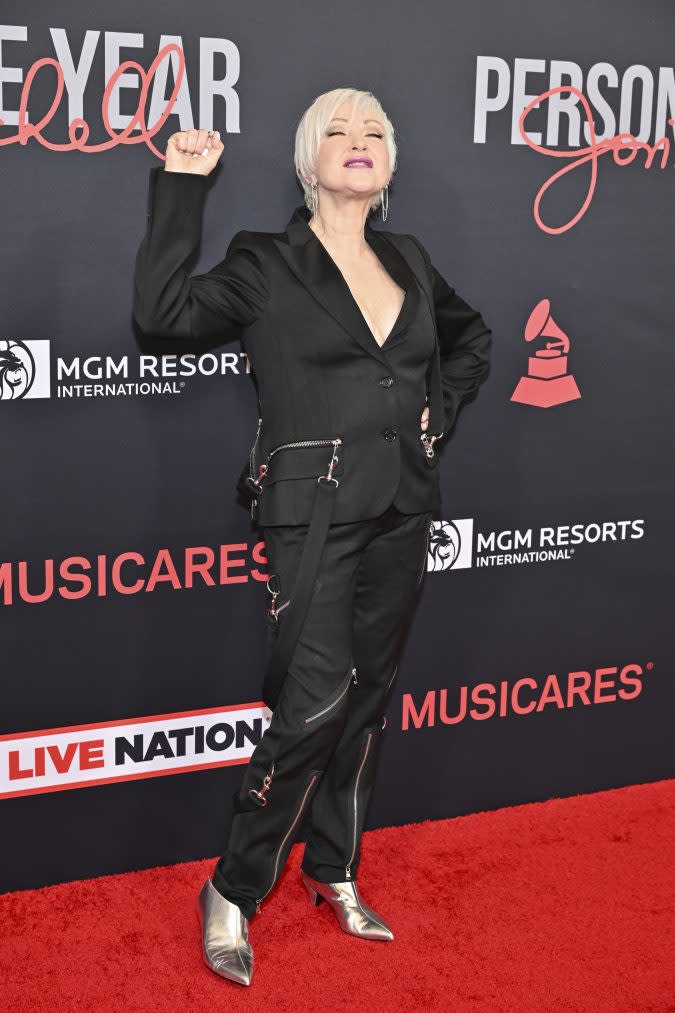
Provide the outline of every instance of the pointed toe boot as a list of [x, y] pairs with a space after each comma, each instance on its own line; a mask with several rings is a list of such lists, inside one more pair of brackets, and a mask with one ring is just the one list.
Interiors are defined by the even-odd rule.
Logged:
[[355, 881], [325, 883], [314, 879], [301, 869], [300, 876], [315, 907], [325, 900], [333, 910], [340, 926], [346, 932], [366, 939], [383, 940], [394, 940], [394, 934], [381, 917], [365, 904], [359, 894]]
[[202, 932], [202, 953], [204, 961], [211, 970], [223, 977], [243, 985], [249, 985], [252, 977], [254, 960], [253, 952], [248, 939], [248, 920], [239, 907], [222, 896], [214, 887], [209, 877], [199, 893], [197, 908]]

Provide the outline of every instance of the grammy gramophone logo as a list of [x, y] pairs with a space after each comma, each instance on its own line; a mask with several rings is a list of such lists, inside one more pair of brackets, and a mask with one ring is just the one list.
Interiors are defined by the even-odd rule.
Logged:
[[533, 309], [526, 324], [524, 336], [526, 341], [530, 342], [539, 337], [552, 338], [556, 340], [546, 342], [545, 347], [537, 349], [528, 359], [528, 374], [521, 377], [511, 397], [512, 401], [539, 407], [549, 407], [578, 399], [581, 395], [573, 375], [568, 372], [568, 355], [570, 347], [570, 339], [556, 323], [550, 313], [550, 300], [544, 298]]

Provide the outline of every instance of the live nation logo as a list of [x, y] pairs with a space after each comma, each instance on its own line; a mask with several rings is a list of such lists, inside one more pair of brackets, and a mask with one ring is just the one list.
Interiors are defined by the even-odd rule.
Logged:
[[245, 352], [195, 353], [161, 355], [81, 356], [51, 358], [50, 339], [0, 339], [0, 401], [14, 401], [41, 398], [119, 397], [180, 394], [186, 387], [186, 378], [231, 374], [238, 375], [251, 371]]
[[434, 572], [480, 567], [490, 567], [569, 560], [573, 558], [578, 546], [586, 547], [598, 543], [617, 543], [644, 538], [644, 519], [605, 520], [514, 529], [480, 530], [474, 531], [474, 518], [433, 521], [428, 553], [427, 572]]
[[247, 763], [270, 723], [271, 713], [264, 703], [258, 702], [204, 709], [0, 735], [0, 799], [201, 770]]

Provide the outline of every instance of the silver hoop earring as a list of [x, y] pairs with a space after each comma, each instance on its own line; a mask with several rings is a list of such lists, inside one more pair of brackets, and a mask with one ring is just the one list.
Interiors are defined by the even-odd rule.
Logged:
[[388, 207], [388, 185], [381, 190], [381, 199], [382, 219], [383, 223], [387, 219]]

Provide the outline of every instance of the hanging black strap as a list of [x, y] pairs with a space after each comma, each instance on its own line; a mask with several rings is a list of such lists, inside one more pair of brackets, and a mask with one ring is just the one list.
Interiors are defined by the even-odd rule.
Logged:
[[337, 480], [321, 476], [317, 482], [309, 525], [293, 586], [290, 595], [290, 601], [285, 610], [284, 618], [278, 622], [275, 639], [268, 661], [263, 682], [263, 701], [272, 711], [276, 705], [282, 684], [303, 628], [312, 597], [324, 546], [337, 498]]

